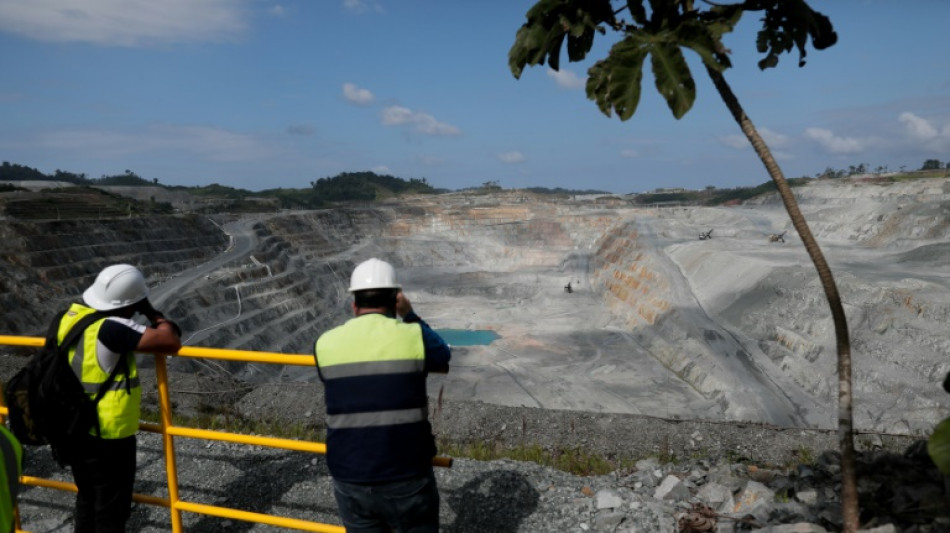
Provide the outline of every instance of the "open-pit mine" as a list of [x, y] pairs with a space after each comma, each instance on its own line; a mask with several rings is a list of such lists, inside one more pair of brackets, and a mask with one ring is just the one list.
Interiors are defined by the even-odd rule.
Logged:
[[[374, 256], [392, 262], [416, 310], [436, 329], [488, 330], [499, 338], [485, 344], [455, 346], [451, 373], [429, 379], [432, 397], [547, 409], [648, 415], [661, 418], [759, 422], [786, 427], [833, 428], [838, 423], [835, 333], [818, 277], [777, 196], [728, 207], [636, 206], [619, 196], [553, 199], [519, 192], [489, 194], [450, 193], [357, 207], [247, 215], [187, 215], [89, 220], [0, 221], [0, 329], [4, 334], [41, 335], [57, 307], [77, 297], [103, 266], [116, 262], [135, 263], [149, 276], [154, 303], [182, 325], [187, 345], [308, 354], [317, 335], [349, 317], [347, 285], [354, 264]], [[939, 385], [950, 368], [950, 179], [924, 179], [889, 183], [845, 179], [815, 182], [794, 191], [832, 269], [848, 316], [853, 356], [856, 429], [923, 435], [946, 415], [946, 394]], [[245, 382], [315, 381], [313, 368], [172, 360], [178, 371], [225, 374]]]

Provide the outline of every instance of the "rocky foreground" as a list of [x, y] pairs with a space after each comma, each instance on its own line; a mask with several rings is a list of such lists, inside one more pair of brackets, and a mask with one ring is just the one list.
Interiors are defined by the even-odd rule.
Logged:
[[[648, 457], [630, 467], [601, 477], [581, 477], [528, 462], [455, 460], [453, 467], [436, 469], [442, 496], [442, 530], [454, 532], [725, 532], [754, 530], [790, 533], [840, 531], [840, 485], [837, 455], [829, 451], [818, 456], [813, 464], [787, 467], [771, 467], [712, 458], [667, 462]], [[182, 499], [258, 512], [338, 524], [329, 476], [322, 457], [239, 445], [179, 439], [176, 445]], [[882, 451], [859, 454], [859, 469], [863, 528], [877, 532], [950, 532], [950, 508], [943, 482], [918, 446], [902, 454]], [[71, 494], [33, 487], [22, 494], [20, 510], [25, 530], [36, 532], [70, 531]], [[158, 436], [149, 434], [140, 437], [138, 491], [164, 495], [164, 465]], [[191, 532], [249, 531], [275, 531], [273, 527], [184, 513], [185, 530]], [[169, 512], [165, 509], [136, 504], [129, 531], [156, 532], [170, 530]], [[33, 453], [27, 463], [27, 473], [65, 479], [66, 473], [51, 463], [46, 453]]]
[[[441, 511], [443, 532], [725, 532], [749, 530], [816, 533], [840, 531], [840, 470], [834, 432], [770, 427], [753, 424], [727, 424], [494, 406], [478, 403], [445, 403], [433, 407], [433, 426], [443, 442], [481, 442], [499, 447], [537, 444], [548, 451], [578, 447], [617, 461], [618, 470], [600, 477], [577, 476], [530, 462], [506, 460], [484, 461], [456, 458], [451, 468], [436, 468], [443, 503]], [[236, 444], [180, 438], [175, 440], [180, 496], [183, 500], [339, 525], [330, 479], [322, 456]], [[863, 526], [866, 531], [932, 533], [950, 531], [950, 499], [945, 482], [927, 456], [921, 441], [901, 436], [860, 435], [858, 469]], [[281, 387], [263, 386], [241, 396], [234, 404], [234, 413], [250, 419], [275, 417], [287, 426], [321, 418], [320, 395], [314, 384], [285, 383]], [[30, 487], [20, 496], [23, 529], [34, 532], [70, 531], [71, 493]], [[166, 496], [165, 465], [159, 435], [143, 432], [139, 438], [137, 493]], [[287, 530], [248, 522], [183, 513], [185, 531], [198, 532]], [[129, 531], [157, 532], [171, 529], [168, 510], [137, 503]], [[68, 473], [51, 462], [46, 449], [30, 449], [26, 474], [68, 480]], [[197, 407], [193, 398], [228, 394], [227, 384], [205, 381], [202, 389], [173, 392], [177, 408], [184, 412]]]

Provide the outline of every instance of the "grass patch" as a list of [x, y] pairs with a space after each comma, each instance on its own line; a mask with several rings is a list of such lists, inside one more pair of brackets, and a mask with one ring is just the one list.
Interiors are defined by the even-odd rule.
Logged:
[[[685, 459], [698, 460], [709, 456], [708, 450], [696, 450], [683, 459], [666, 451], [646, 455], [642, 457], [612, 457], [594, 453], [581, 447], [547, 448], [539, 444], [505, 445], [499, 441], [487, 441], [455, 442], [441, 437], [438, 441], [439, 455], [483, 461], [507, 459], [524, 462], [531, 462], [579, 476], [598, 476], [620, 471], [634, 471], [637, 460], [655, 457], [662, 463], [678, 463]], [[247, 419], [228, 408], [208, 408], [196, 414], [187, 416], [174, 413], [172, 423], [177, 426], [248, 435], [259, 435], [313, 442], [326, 442], [325, 428], [310, 423]], [[793, 457], [786, 466], [802, 465], [814, 465], [817, 461], [816, 451], [805, 446], [801, 446], [791, 453]], [[145, 422], [160, 424], [159, 410], [143, 408], [141, 417]], [[730, 463], [751, 463], [750, 459], [735, 451], [725, 451], [725, 459]]]
[[[273, 437], [315, 442], [324, 442], [326, 437], [324, 429], [302, 422], [289, 423], [280, 421], [248, 419], [227, 410], [210, 411], [191, 416], [185, 416], [172, 413], [172, 424], [177, 426], [250, 435], [264, 435]], [[160, 423], [160, 413], [156, 410], [147, 410], [143, 407], [141, 415], [142, 420], [156, 424]]]
[[581, 448], [561, 448], [550, 450], [536, 444], [512, 446], [505, 447], [499, 443], [479, 441], [467, 443], [460, 443], [440, 440], [439, 445], [440, 453], [453, 457], [485, 461], [505, 459], [536, 463], [540, 465], [555, 468], [578, 476], [591, 476], [604, 475], [614, 471], [633, 467], [637, 460], [630, 458], [613, 459], [593, 453]]

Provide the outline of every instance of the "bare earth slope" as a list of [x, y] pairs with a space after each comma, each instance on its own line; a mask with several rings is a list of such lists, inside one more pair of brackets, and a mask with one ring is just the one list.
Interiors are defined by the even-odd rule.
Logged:
[[[454, 194], [362, 208], [272, 214], [240, 219], [164, 218], [171, 231], [155, 231], [155, 224], [121, 220], [102, 222], [113, 233], [97, 234], [95, 221], [80, 229], [54, 224], [7, 223], [5, 269], [10, 269], [3, 296], [12, 302], [0, 316], [12, 333], [38, 333], [55, 306], [47, 304], [75, 297], [102, 265], [117, 259], [144, 265], [156, 286], [153, 298], [185, 327], [187, 344], [308, 354], [317, 335], [347, 318], [347, 276], [356, 263], [373, 255], [393, 262], [416, 309], [436, 328], [491, 329], [502, 337], [488, 346], [456, 347], [451, 374], [430, 378], [432, 397], [518, 407], [718, 421], [752, 421], [787, 427], [833, 428], [835, 424], [836, 387], [833, 327], [817, 277], [777, 198], [735, 208], [638, 208], [622, 202], [554, 201], [517, 193], [487, 196]], [[947, 180], [931, 179], [886, 184], [841, 180], [815, 183], [794, 190], [830, 262], [846, 304], [854, 355], [857, 427], [863, 430], [918, 435], [927, 433], [948, 409], [939, 383], [950, 368], [946, 319], [950, 308], [946, 264], [950, 190]], [[172, 369], [254, 384], [314, 380], [312, 368], [180, 361]], [[133, 236], [110, 236], [131, 224]], [[770, 242], [768, 234], [784, 232], [784, 242]], [[696, 235], [711, 228], [713, 239], [699, 240]], [[119, 240], [110, 248], [97, 241]]]
[[[750, 511], [737, 504], [754, 479], [770, 486], [761, 496], [772, 503], [752, 513], [760, 524], [810, 523], [839, 528], [835, 454], [822, 453], [816, 464], [791, 471], [725, 463], [725, 459], [769, 465], [793, 464], [837, 446], [833, 429], [836, 400], [835, 357], [831, 320], [817, 277], [777, 198], [729, 208], [635, 208], [623, 202], [554, 202], [519, 194], [487, 196], [448, 195], [389, 205], [248, 217], [163, 217], [159, 219], [29, 223], [2, 219], [2, 333], [38, 335], [56, 307], [77, 296], [103, 265], [120, 260], [142, 265], [153, 283], [153, 299], [185, 328], [187, 344], [308, 354], [317, 335], [347, 318], [347, 277], [356, 263], [373, 255], [393, 261], [417, 310], [436, 328], [492, 329], [502, 337], [488, 346], [456, 346], [451, 374], [430, 378], [431, 418], [440, 441], [502, 447], [537, 444], [550, 451], [578, 448], [609, 459], [652, 457], [606, 476], [582, 479], [529, 463], [465, 461], [437, 472], [443, 496], [442, 523], [446, 531], [674, 531], [675, 518], [696, 499], [714, 505], [709, 488], [722, 487], [721, 513], [739, 518]], [[883, 451], [903, 451], [950, 411], [940, 383], [950, 367], [947, 327], [950, 181], [923, 180], [885, 185], [841, 180], [794, 189], [831, 265], [846, 305], [854, 357], [858, 449], [869, 452], [861, 476], [862, 505], [872, 526], [906, 512], [903, 531], [945, 531], [949, 520], [932, 466]], [[182, 496], [196, 501], [338, 523], [324, 462], [318, 458], [233, 444], [177, 439]], [[217, 427], [236, 417], [320, 428], [323, 422], [322, 393], [312, 369], [172, 359], [171, 392], [177, 414], [217, 413]], [[61, 531], [70, 527], [71, 494], [30, 488], [19, 501], [26, 530]], [[164, 468], [157, 435], [140, 436], [138, 493], [164, 494]], [[185, 513], [188, 531], [257, 531], [269, 528]], [[168, 511], [137, 504], [132, 521], [137, 531], [167, 531]], [[67, 480], [43, 450], [29, 451], [28, 474]], [[0, 382], [22, 365], [29, 351], [0, 347]], [[155, 408], [155, 384], [149, 356], [141, 357], [146, 407]], [[659, 496], [659, 483], [669, 474], [684, 481], [678, 497]], [[921, 509], [931, 504], [943, 510], [929, 519]], [[771, 242], [767, 236], [784, 232], [784, 242]], [[660, 468], [655, 457], [678, 459]], [[720, 518], [721, 531], [737, 523]], [[696, 238], [713, 228], [712, 240]]]

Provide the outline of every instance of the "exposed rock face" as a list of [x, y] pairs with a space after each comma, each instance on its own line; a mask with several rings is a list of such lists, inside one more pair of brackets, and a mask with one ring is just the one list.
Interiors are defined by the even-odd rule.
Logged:
[[[57, 305], [77, 296], [103, 265], [122, 260], [144, 267], [165, 310], [185, 327], [187, 344], [290, 353], [310, 353], [316, 336], [349, 317], [347, 283], [354, 264], [373, 255], [393, 262], [417, 310], [436, 328], [492, 329], [502, 336], [489, 346], [457, 347], [452, 373], [431, 378], [432, 393], [457, 401], [475, 400], [505, 406], [701, 419], [763, 422], [780, 426], [834, 428], [837, 398], [835, 339], [828, 307], [813, 269], [781, 206], [773, 198], [736, 208], [642, 208], [549, 200], [521, 195], [470, 196], [455, 194], [356, 208], [260, 215], [239, 220], [184, 217], [36, 224], [7, 221], [0, 229], [6, 247], [0, 257], [4, 270], [0, 331], [38, 334]], [[835, 274], [850, 323], [854, 368], [856, 425], [859, 429], [925, 435], [946, 413], [946, 398], [938, 384], [950, 368], [948, 265], [950, 217], [948, 180], [922, 180], [892, 184], [824, 182], [795, 190]], [[175, 360], [176, 369], [224, 372], [251, 383], [315, 379], [313, 369]], [[230, 244], [234, 259], [194, 273]], [[784, 242], [770, 242], [768, 235], [784, 233]], [[711, 239], [698, 240], [696, 234], [712, 229]], [[238, 254], [235, 243], [248, 245]]]
[[102, 268], [110, 264], [124, 262], [138, 266], [154, 284], [219, 254], [224, 248], [228, 239], [206, 217], [188, 216], [162, 216], [145, 218], [27, 222], [7, 219], [0, 222], [0, 240], [3, 244], [0, 254], [0, 330], [5, 334], [45, 334], [46, 325], [58, 307], [79, 297], [83, 289], [90, 285]]

